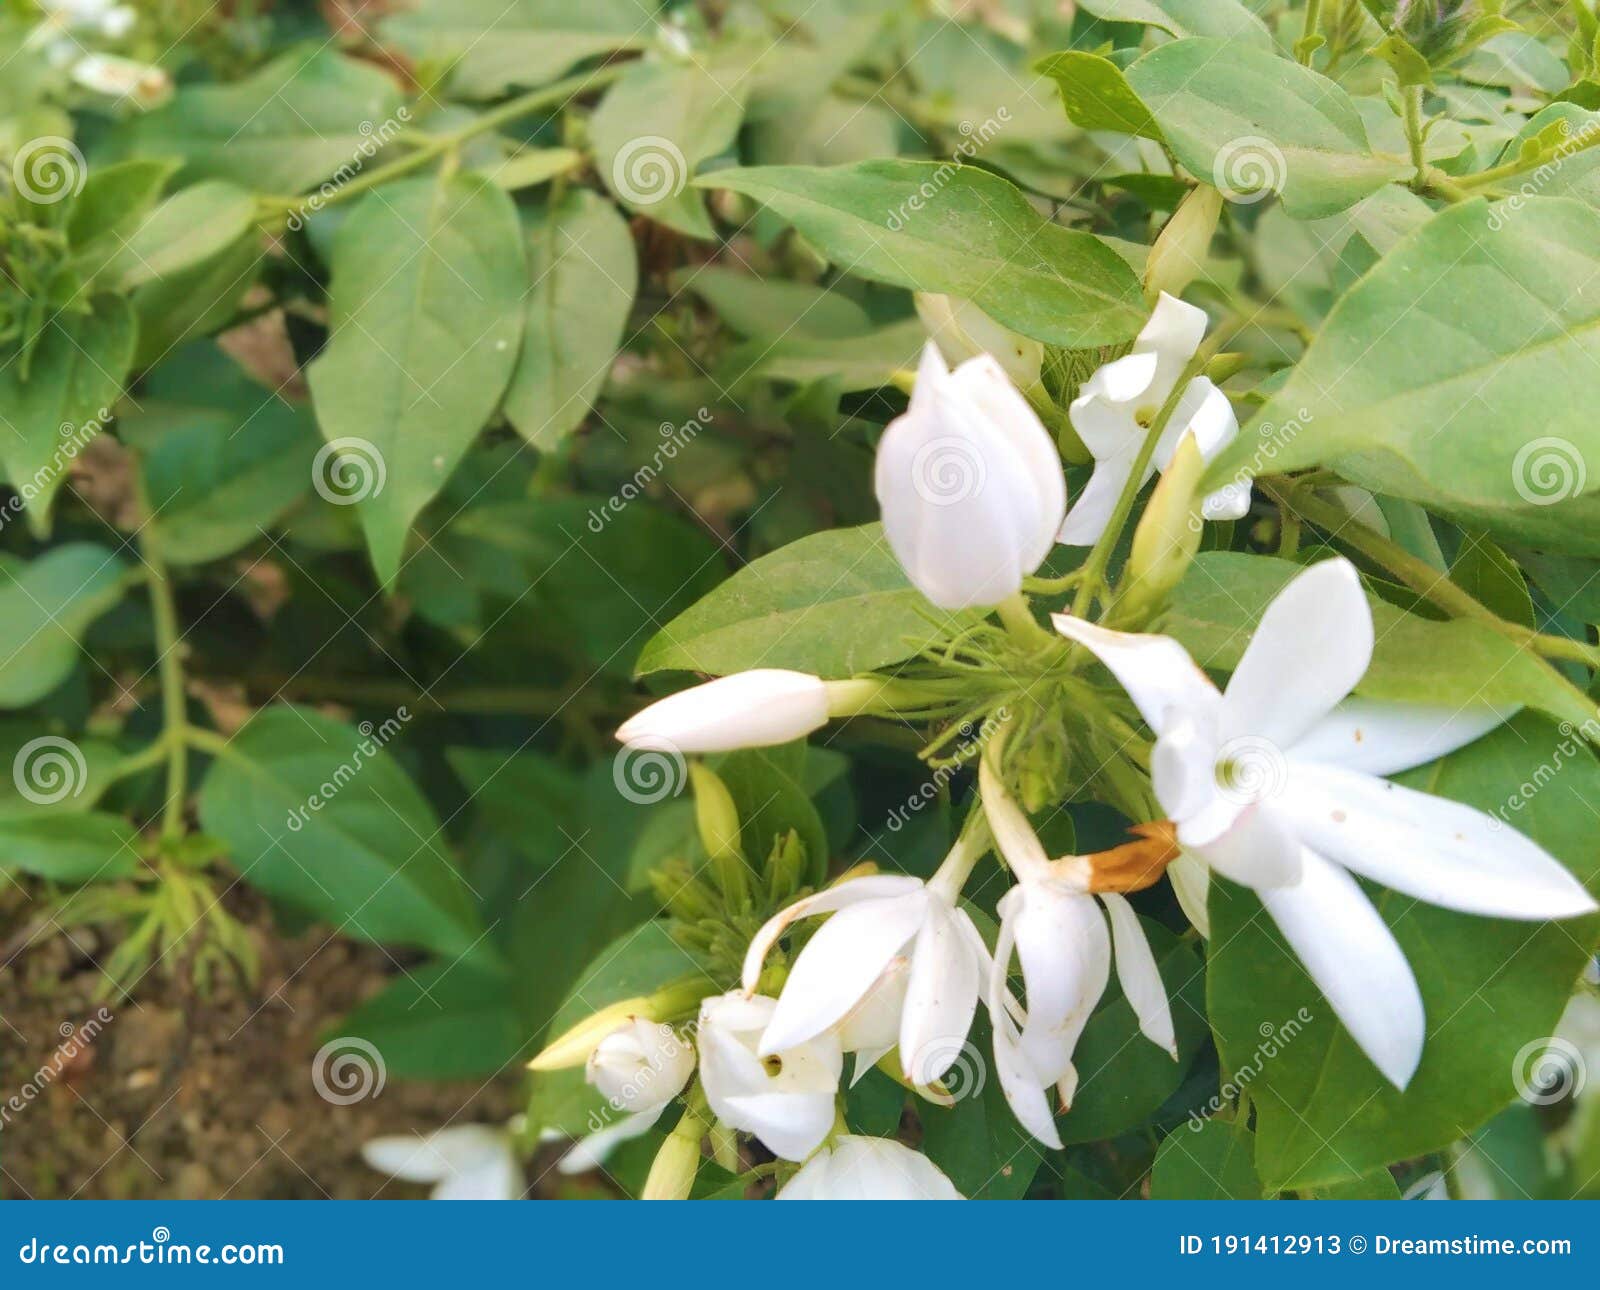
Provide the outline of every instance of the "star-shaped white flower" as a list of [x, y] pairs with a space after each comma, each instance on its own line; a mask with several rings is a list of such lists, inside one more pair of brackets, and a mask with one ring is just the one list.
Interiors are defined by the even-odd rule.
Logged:
[[[1133, 471], [1136, 458], [1152, 424], [1202, 341], [1207, 323], [1205, 312], [1163, 292], [1150, 318], [1128, 354], [1100, 367], [1084, 384], [1069, 408], [1072, 425], [1096, 461], [1091, 479], [1067, 515], [1057, 538], [1062, 544], [1090, 546], [1101, 536]], [[1210, 379], [1202, 376], [1190, 380], [1166, 425], [1140, 483], [1146, 482], [1158, 469], [1166, 470], [1184, 434], [1192, 434], [1203, 459], [1209, 461], [1238, 433], [1238, 423], [1228, 399]], [[1230, 484], [1205, 499], [1202, 510], [1207, 519], [1238, 519], [1249, 510], [1249, 483]]]
[[780, 1200], [957, 1200], [964, 1199], [944, 1173], [925, 1156], [894, 1140], [843, 1134], [810, 1158], [774, 1198]]
[[1473, 808], [1394, 784], [1383, 777], [1441, 757], [1480, 736], [1511, 714], [1505, 709], [1457, 710], [1346, 698], [1369, 666], [1375, 642], [1370, 608], [1353, 565], [1332, 558], [1299, 573], [1270, 604], [1224, 692], [1218, 690], [1177, 642], [1167, 637], [1118, 633], [1063, 615], [1054, 619], [1060, 633], [1087, 646], [1115, 675], [1158, 738], [1151, 763], [1154, 788], [1186, 851], [1220, 874], [1254, 889], [1351, 1035], [1390, 1082], [1404, 1089], [1420, 1061], [1424, 1037], [1423, 1003], [1414, 976], [1391, 932], [1351, 872], [1443, 908], [1490, 917], [1541, 921], [1593, 913], [1597, 904], [1567, 870], [1534, 842]]
[[370, 1140], [362, 1146], [362, 1157], [372, 1168], [409, 1182], [435, 1184], [430, 1197], [437, 1200], [514, 1200], [523, 1197], [524, 1178], [508, 1131], [487, 1125], [462, 1125], [441, 1129], [426, 1135], [391, 1135]]

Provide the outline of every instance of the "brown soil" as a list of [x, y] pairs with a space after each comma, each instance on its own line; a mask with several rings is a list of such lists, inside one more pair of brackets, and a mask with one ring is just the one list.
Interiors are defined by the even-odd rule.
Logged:
[[[113, 946], [106, 934], [79, 928], [0, 955], [0, 1198], [362, 1198], [424, 1195], [426, 1189], [387, 1180], [361, 1162], [360, 1145], [377, 1134], [425, 1131], [448, 1123], [501, 1122], [518, 1108], [518, 1071], [487, 1081], [435, 1085], [388, 1078], [377, 1094], [344, 1106], [329, 1103], [312, 1084], [313, 1057], [341, 1018], [399, 971], [383, 949], [349, 942], [319, 928], [285, 939], [259, 900], [237, 888], [226, 904], [249, 929], [262, 961], [257, 985], [223, 981], [202, 999], [184, 974], [149, 973], [130, 1000], [101, 1002], [95, 993], [104, 978], [96, 965]], [[0, 927], [15, 926], [20, 908], [38, 909], [14, 887], [0, 903]], [[17, 1107], [4, 1104], [31, 1083], [37, 1092]]]

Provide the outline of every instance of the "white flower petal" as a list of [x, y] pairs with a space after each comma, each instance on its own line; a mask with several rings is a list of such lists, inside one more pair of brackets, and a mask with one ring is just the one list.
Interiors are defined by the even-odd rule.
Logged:
[[1133, 468], [1133, 455], [1126, 454], [1098, 461], [1088, 483], [1075, 500], [1055, 538], [1059, 543], [1074, 546], [1093, 546], [1105, 530]]
[[789, 926], [801, 918], [836, 911], [865, 900], [877, 900], [905, 894], [922, 887], [920, 880], [905, 875], [869, 874], [836, 884], [790, 905], [767, 921], [752, 938], [743, 966], [742, 985], [747, 993], [755, 990], [767, 954]]
[[[1152, 751], [1151, 768], [1152, 785], [1159, 803], [1173, 820], [1187, 820], [1212, 807], [1218, 796], [1216, 764], [1216, 745], [1214, 737], [1200, 730], [1196, 722], [1181, 716], [1160, 735]], [[1226, 822], [1231, 824], [1233, 815], [1229, 815]]]
[[433, 1145], [432, 1136], [387, 1135], [365, 1142], [361, 1148], [362, 1159], [372, 1168], [401, 1180], [416, 1183], [434, 1183], [447, 1176], [451, 1167], [445, 1156]]
[[622, 743], [646, 747], [660, 745], [681, 753], [699, 753], [778, 745], [800, 739], [828, 722], [827, 685], [816, 676], [779, 669], [752, 669], [689, 688], [650, 705], [618, 728], [617, 737]]
[[[1084, 430], [1076, 426], [1076, 414], [1080, 406], [1087, 406], [1091, 402], [1118, 404], [1131, 404], [1147, 391], [1156, 373], [1158, 358], [1154, 351], [1134, 352], [1103, 364], [1083, 382], [1069, 409], [1074, 418], [1074, 423], [1081, 436]], [[1107, 452], [1117, 452], [1117, 444], [1107, 444]], [[1094, 446], [1086, 438], [1084, 443], [1094, 451]]]
[[1200, 935], [1209, 940], [1210, 930], [1208, 903], [1210, 879], [1208, 869], [1199, 858], [1185, 851], [1168, 865], [1167, 875], [1182, 909]]
[[1391, 932], [1354, 879], [1336, 865], [1307, 849], [1302, 857], [1302, 879], [1298, 884], [1260, 891], [1264, 905], [1350, 1035], [1379, 1070], [1396, 1088], [1405, 1089], [1421, 1060], [1425, 1031], [1423, 1004], [1414, 976]]
[[1141, 1031], [1151, 1041], [1177, 1058], [1175, 1031], [1167, 992], [1143, 928], [1136, 913], [1124, 897], [1115, 893], [1103, 893], [1099, 896], [1110, 918], [1118, 980], [1124, 994], [1138, 1018]]
[[1154, 353], [1159, 361], [1148, 394], [1158, 405], [1165, 401], [1203, 339], [1208, 320], [1204, 311], [1162, 291], [1148, 321], [1134, 343], [1134, 353]]
[[1596, 902], [1562, 864], [1518, 831], [1471, 807], [1357, 772], [1330, 767], [1295, 765], [1280, 803], [1291, 812], [1305, 844], [1330, 859], [1393, 889], [1445, 908], [1491, 917], [1537, 920], [1577, 917], [1596, 911]]
[[1203, 460], [1208, 462], [1238, 434], [1238, 423], [1228, 397], [1207, 377], [1195, 377], [1186, 387], [1165, 427], [1153, 455], [1153, 465], [1164, 471], [1169, 465], [1180, 441], [1185, 434], [1192, 435]]
[[720, 1118], [737, 1130], [751, 1133], [778, 1157], [793, 1161], [803, 1161], [822, 1144], [833, 1127], [836, 1111], [834, 1093], [807, 1094], [783, 1093], [756, 1093], [729, 1097], [718, 1112]]
[[[1179, 842], [1203, 859], [1210, 867], [1231, 880], [1258, 889], [1291, 885], [1301, 879], [1301, 838], [1297, 831], [1298, 817], [1283, 809], [1278, 798], [1235, 808], [1238, 813], [1231, 826], [1219, 835], [1202, 844], [1191, 842], [1185, 835], [1187, 821], [1180, 825]], [[1224, 798], [1219, 803], [1229, 805]]]
[[649, 1110], [620, 1117], [617, 1121], [581, 1139], [557, 1162], [557, 1171], [565, 1175], [579, 1174], [600, 1167], [617, 1146], [648, 1131], [664, 1114], [666, 1107], [664, 1103]]
[[917, 934], [934, 903], [921, 888], [902, 895], [851, 905], [832, 915], [813, 936], [797, 958], [784, 985], [770, 1024], [762, 1036], [759, 1052], [764, 1057], [805, 1042], [836, 1024], [862, 1000], [895, 956]]
[[1374, 639], [1371, 611], [1353, 565], [1339, 557], [1321, 562], [1296, 575], [1268, 606], [1227, 687], [1222, 709], [1221, 739], [1244, 736], [1267, 740], [1285, 751], [1348, 695], [1371, 661]]
[[899, 1039], [901, 1068], [914, 1083], [927, 1085], [939, 1079], [961, 1056], [981, 992], [983, 965], [973, 952], [964, 923], [971, 925], [966, 915], [936, 898], [930, 900], [914, 946]]
[[1013, 948], [1012, 929], [1007, 919], [1002, 922], [997, 942], [994, 966], [988, 976], [987, 1005], [992, 1021], [994, 1066], [1006, 1102], [1019, 1123], [1039, 1141], [1054, 1149], [1061, 1149], [1062, 1143], [1051, 1110], [1046, 1083], [1039, 1078], [1023, 1052], [1019, 1031], [1010, 1014], [1010, 1000], [1006, 980]]
[[892, 1140], [844, 1134], [810, 1160], [794, 1176], [774, 1198], [780, 1200], [959, 1200], [963, 1198], [945, 1174], [922, 1154]]
[[1003, 918], [1011, 923], [1026, 988], [1026, 1020], [1019, 1040], [1031, 1068], [1042, 1085], [1055, 1084], [1071, 1067], [1074, 1050], [1085, 1025], [1109, 983], [1112, 945], [1104, 919], [1092, 896], [1047, 883], [1025, 882], [1013, 888], [999, 904]]
[[1065, 615], [1054, 615], [1051, 620], [1059, 633], [1086, 646], [1112, 672], [1158, 737], [1184, 716], [1199, 723], [1216, 713], [1222, 700], [1217, 690], [1180, 644], [1166, 636], [1117, 632]]
[[1319, 721], [1287, 751], [1293, 761], [1331, 765], [1375, 775], [1393, 774], [1430, 762], [1476, 740], [1514, 715], [1517, 708], [1456, 708], [1439, 705], [1401, 704], [1352, 696]]

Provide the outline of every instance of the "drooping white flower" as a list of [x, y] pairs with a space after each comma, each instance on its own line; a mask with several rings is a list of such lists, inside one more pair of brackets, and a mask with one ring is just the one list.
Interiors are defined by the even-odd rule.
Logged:
[[524, 1178], [510, 1135], [505, 1129], [484, 1125], [464, 1125], [444, 1128], [426, 1135], [395, 1135], [376, 1138], [362, 1145], [362, 1157], [370, 1167], [405, 1181], [434, 1185], [430, 1198], [438, 1200], [519, 1200], [524, 1192]]
[[684, 1089], [693, 1073], [695, 1060], [694, 1048], [668, 1025], [643, 1018], [634, 1018], [605, 1037], [589, 1056], [585, 1066], [586, 1080], [607, 1098], [617, 1117], [583, 1138], [559, 1162], [558, 1169], [564, 1173], [574, 1173], [597, 1167], [617, 1144], [643, 1134], [658, 1121], [668, 1105]]
[[617, 731], [617, 738], [628, 745], [670, 747], [681, 753], [705, 753], [777, 745], [805, 737], [829, 720], [829, 684], [812, 675], [780, 669], [755, 669], [726, 676], [685, 690], [650, 705], [623, 724]]
[[914, 296], [915, 310], [948, 364], [960, 364], [982, 354], [990, 354], [1019, 391], [1027, 391], [1039, 384], [1044, 354], [1043, 344], [1019, 334], [999, 323], [970, 301], [942, 294], [917, 292]]
[[[980, 768], [980, 791], [986, 815], [1002, 855], [1019, 880], [996, 905], [1002, 919], [986, 999], [993, 1025], [996, 1070], [1009, 1105], [1023, 1126], [1049, 1147], [1062, 1146], [1049, 1106], [1048, 1089], [1056, 1088], [1062, 1108], [1070, 1107], [1078, 1078], [1072, 1059], [1080, 1036], [1109, 981], [1114, 949], [1119, 982], [1147, 1038], [1176, 1057], [1175, 1034], [1165, 987], [1137, 915], [1121, 894], [1101, 893], [1105, 916], [1087, 886], [1088, 873], [1079, 856], [1051, 862], [1027, 819], [985, 759]], [[1019, 1024], [1006, 981], [1014, 951], [1021, 963], [1028, 1004]]]
[[1334, 558], [1299, 573], [1270, 604], [1224, 692], [1219, 692], [1174, 639], [1109, 631], [1063, 615], [1054, 619], [1059, 632], [1087, 646], [1112, 671], [1158, 737], [1151, 762], [1154, 788], [1186, 851], [1223, 876], [1253, 887], [1350, 1034], [1389, 1081], [1404, 1089], [1420, 1061], [1424, 1035], [1423, 1004], [1414, 976], [1391, 932], [1351, 872], [1440, 907], [1488, 917], [1534, 920], [1573, 917], [1595, 911], [1596, 903], [1564, 867], [1535, 843], [1476, 809], [1395, 784], [1382, 777], [1434, 760], [1482, 735], [1510, 715], [1506, 709], [1459, 710], [1346, 698], [1368, 667], [1374, 646], [1372, 615], [1353, 565]]
[[846, 881], [795, 903], [767, 922], [752, 940], [744, 965], [744, 988], [753, 990], [768, 951], [787, 927], [798, 919], [826, 912], [832, 915], [814, 934], [794, 962], [760, 1047], [764, 1055], [844, 1026], [854, 1042], [881, 1057], [888, 1036], [898, 1045], [902, 1070], [915, 1083], [928, 1086], [944, 1075], [959, 1057], [978, 1003], [989, 954], [968, 914], [958, 906], [959, 881], [952, 874], [968, 867], [964, 844], [958, 843], [950, 861], [929, 883], [904, 875], [873, 875]]
[[[1091, 479], [1065, 519], [1057, 540], [1068, 545], [1093, 545], [1105, 529], [1153, 423], [1203, 339], [1207, 321], [1205, 312], [1163, 292], [1129, 354], [1101, 366], [1083, 385], [1068, 409], [1073, 426], [1096, 461]], [[1205, 376], [1191, 379], [1163, 430], [1141, 484], [1169, 465], [1183, 435], [1192, 433], [1203, 458], [1208, 462], [1238, 433], [1238, 423], [1228, 398]], [[1249, 483], [1230, 484], [1204, 500], [1202, 512], [1209, 519], [1237, 519], [1249, 510]]]
[[758, 1047], [773, 1015], [777, 1002], [766, 996], [747, 997], [738, 990], [702, 1001], [698, 1031], [701, 1085], [713, 1114], [733, 1129], [752, 1134], [781, 1158], [798, 1161], [806, 1159], [823, 1141], [834, 1124], [836, 1091], [842, 1070], [842, 1052], [836, 1035], [821, 1033], [772, 1053]]
[[908, 410], [888, 426], [876, 452], [875, 485], [887, 540], [911, 581], [935, 605], [949, 609], [995, 605], [1015, 594], [1049, 553], [1067, 504], [1061, 461], [1050, 435], [992, 355], [979, 355], [948, 371], [936, 345], [930, 342], [924, 350]]
[[959, 1200], [964, 1199], [947, 1176], [925, 1156], [894, 1140], [843, 1134], [813, 1156], [776, 1195], [777, 1200]]

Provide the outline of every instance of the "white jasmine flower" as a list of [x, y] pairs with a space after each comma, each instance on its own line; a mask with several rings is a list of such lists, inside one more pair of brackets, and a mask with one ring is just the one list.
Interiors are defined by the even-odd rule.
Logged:
[[362, 1146], [362, 1157], [370, 1167], [408, 1182], [435, 1184], [430, 1197], [436, 1200], [520, 1200], [525, 1189], [522, 1171], [509, 1133], [504, 1129], [483, 1125], [463, 1125], [441, 1129], [426, 1135], [397, 1135], [375, 1138]]
[[934, 342], [925, 347], [908, 410], [888, 426], [878, 446], [874, 480], [887, 540], [911, 581], [935, 605], [949, 609], [996, 605], [1020, 591], [1022, 579], [1035, 571], [1049, 552], [1067, 504], [1061, 461], [1049, 434], [993, 356], [981, 354], [948, 371]]
[[693, 1075], [695, 1059], [693, 1047], [667, 1024], [636, 1017], [603, 1038], [586, 1061], [585, 1078], [603, 1094], [620, 1117], [584, 1138], [563, 1157], [557, 1168], [564, 1173], [576, 1173], [599, 1166], [616, 1145], [647, 1132], [657, 1121]]
[[630, 745], [671, 747], [682, 753], [701, 753], [777, 745], [805, 737], [829, 720], [829, 684], [812, 675], [779, 669], [754, 669], [727, 676], [690, 688], [656, 702], [635, 715], [618, 729], [616, 738]]
[[[1068, 409], [1073, 426], [1095, 460], [1093, 475], [1061, 526], [1058, 541], [1070, 545], [1092, 546], [1105, 529], [1152, 425], [1202, 341], [1207, 323], [1205, 312], [1164, 292], [1130, 353], [1100, 367], [1083, 385]], [[1191, 379], [1161, 435], [1141, 485], [1159, 469], [1166, 470], [1184, 434], [1192, 433], [1204, 460], [1209, 461], [1238, 433], [1238, 423], [1226, 395], [1204, 376]], [[1209, 519], [1235, 519], [1248, 512], [1249, 483], [1230, 484], [1204, 500], [1203, 513]]]
[[747, 997], [738, 990], [702, 1001], [698, 1032], [701, 1081], [709, 1106], [718, 1119], [738, 1131], [751, 1133], [779, 1157], [797, 1161], [806, 1159], [824, 1140], [834, 1124], [836, 1091], [842, 1070], [842, 1052], [837, 1037], [830, 1033], [818, 1034], [774, 1052], [757, 1046], [772, 1019], [777, 1001], [765, 996]]
[[1573, 917], [1595, 911], [1595, 902], [1565, 868], [1535, 843], [1471, 807], [1397, 785], [1380, 778], [1438, 758], [1482, 735], [1510, 714], [1504, 709], [1462, 711], [1346, 698], [1371, 661], [1374, 637], [1370, 609], [1353, 565], [1334, 558], [1299, 573], [1270, 604], [1224, 692], [1219, 692], [1178, 643], [1166, 637], [1120, 634], [1062, 615], [1054, 620], [1059, 631], [1091, 649], [1118, 679], [1158, 737], [1151, 762], [1154, 788], [1186, 851], [1226, 877], [1253, 887], [1353, 1038], [1390, 1082], [1404, 1089], [1420, 1061], [1424, 1036], [1423, 1006], [1415, 978], [1392, 934], [1351, 872], [1432, 904], [1481, 916], [1533, 920]]
[[893, 1140], [843, 1134], [813, 1156], [777, 1194], [777, 1200], [964, 1200], [945, 1174], [925, 1156]]

